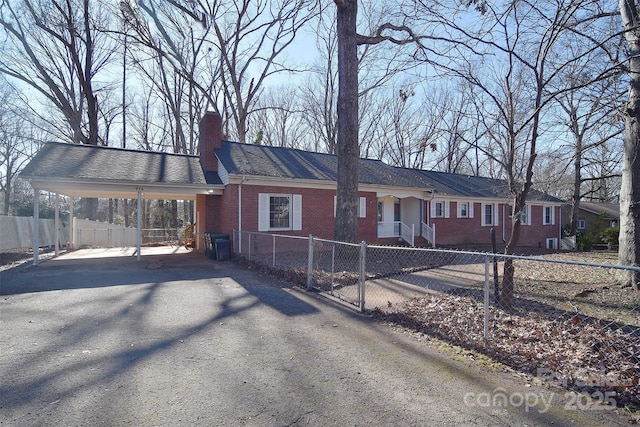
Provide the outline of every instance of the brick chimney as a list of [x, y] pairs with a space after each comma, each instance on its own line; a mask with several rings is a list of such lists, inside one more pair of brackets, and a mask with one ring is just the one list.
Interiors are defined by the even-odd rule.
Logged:
[[199, 125], [199, 143], [200, 163], [204, 171], [217, 171], [218, 161], [215, 155], [215, 150], [221, 147], [222, 133], [222, 122], [221, 117], [218, 113], [209, 111], [201, 118]]

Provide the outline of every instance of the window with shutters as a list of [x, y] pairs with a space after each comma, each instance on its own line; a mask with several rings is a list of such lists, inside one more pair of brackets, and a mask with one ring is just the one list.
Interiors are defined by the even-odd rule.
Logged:
[[258, 220], [258, 231], [285, 230], [302, 230], [302, 195], [273, 194], [259, 193]]
[[498, 208], [497, 204], [489, 203], [485, 203], [487, 204], [482, 204], [482, 211], [481, 226], [494, 226], [498, 225]]
[[553, 206], [545, 206], [543, 212], [543, 224], [546, 225], [554, 225], [555, 223], [555, 210]]

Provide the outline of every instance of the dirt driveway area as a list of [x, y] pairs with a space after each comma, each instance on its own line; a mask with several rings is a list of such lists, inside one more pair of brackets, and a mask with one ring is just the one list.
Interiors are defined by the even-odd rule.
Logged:
[[283, 284], [230, 262], [216, 262], [198, 254], [147, 255], [139, 262], [132, 256], [87, 257], [80, 250], [33, 266], [27, 264], [0, 272], [0, 424], [10, 426], [64, 425], [68, 426], [111, 425], [170, 426], [189, 425], [218, 426], [471, 426], [574, 426], [627, 425], [614, 411], [578, 402], [560, 389], [541, 387], [521, 376], [485, 367], [452, 352], [437, 350], [431, 342], [413, 333], [383, 325], [323, 296]]

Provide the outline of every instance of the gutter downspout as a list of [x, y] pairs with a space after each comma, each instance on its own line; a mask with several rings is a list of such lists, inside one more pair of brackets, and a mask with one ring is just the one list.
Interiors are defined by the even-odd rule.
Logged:
[[562, 240], [562, 209], [561, 205], [558, 209], [559, 214], [558, 215], [558, 247], [556, 248], [559, 252], [561, 246]]

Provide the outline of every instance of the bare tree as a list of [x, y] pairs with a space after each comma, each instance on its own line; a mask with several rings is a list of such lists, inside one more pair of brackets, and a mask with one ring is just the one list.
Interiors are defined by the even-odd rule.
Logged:
[[357, 33], [358, 0], [335, 0], [336, 10], [336, 23], [338, 58], [337, 131], [336, 151], [338, 160], [336, 216], [334, 239], [350, 242], [356, 242], [358, 238], [357, 208], [359, 171], [359, 105], [358, 98], [361, 93], [359, 89], [359, 67], [358, 46], [371, 46], [386, 42], [401, 46], [413, 43], [421, 46], [422, 36], [417, 36], [408, 25], [397, 25], [386, 22], [376, 26], [369, 36]]
[[[558, 99], [559, 104], [566, 117], [565, 123], [572, 138], [571, 151], [572, 175], [571, 214], [569, 232], [572, 236], [576, 233], [579, 208], [581, 199], [594, 193], [595, 188], [590, 185], [585, 189], [585, 182], [592, 183], [598, 183], [601, 190], [609, 179], [618, 175], [611, 167], [617, 168], [616, 154], [622, 152], [613, 146], [622, 132], [622, 128], [616, 120], [618, 109], [617, 100], [620, 94], [613, 90], [616, 79], [610, 78], [590, 85], [582, 90], [571, 91], [563, 93]], [[587, 175], [588, 170], [594, 167], [598, 167], [594, 174]], [[603, 146], [607, 148], [604, 153], [599, 149]], [[604, 154], [608, 157], [604, 158], [598, 154]]]
[[[518, 244], [528, 196], [532, 186], [534, 167], [540, 144], [545, 143], [548, 127], [545, 114], [558, 96], [576, 87], [562, 82], [565, 70], [574, 64], [579, 63], [591, 52], [605, 48], [607, 40], [595, 40], [590, 37], [600, 17], [612, 15], [593, 8], [596, 5], [570, 1], [542, 2], [521, 1], [507, 4], [502, 11], [486, 5], [483, 24], [491, 30], [480, 28], [477, 33], [450, 23], [449, 28], [472, 41], [457, 48], [467, 51], [457, 58], [457, 68], [439, 64], [455, 75], [467, 79], [483, 95], [477, 104], [483, 113], [482, 124], [486, 132], [483, 154], [498, 163], [513, 198], [513, 218], [505, 252], [512, 255]], [[508, 308], [512, 304], [514, 285], [513, 279], [514, 271], [512, 261], [506, 260], [501, 291], [501, 302]], [[563, 42], [569, 35], [574, 40], [577, 33], [582, 43], [576, 51], [566, 51]], [[493, 56], [490, 69], [482, 66], [489, 54]], [[597, 81], [601, 76], [590, 76], [589, 81]]]
[[[0, 5], [0, 24], [4, 30], [3, 48], [0, 54], [0, 73], [33, 89], [49, 103], [44, 109], [32, 109], [41, 119], [57, 130], [57, 135], [71, 142], [96, 145], [108, 143], [100, 131], [100, 114], [99, 91], [105, 88], [96, 84], [96, 76], [109, 64], [113, 50], [113, 43], [104, 31], [109, 22], [108, 16], [90, 0], [22, 0], [18, 1], [3, 1]], [[98, 206], [97, 199], [84, 199], [85, 216], [96, 219]], [[57, 112], [64, 118], [65, 128], [60, 128], [56, 122]], [[50, 113], [53, 105], [55, 114]]]
[[[306, 0], [270, 2], [265, 0], [255, 1], [244, 0], [240, 2], [207, 1], [203, 0], [185, 3], [171, 0], [164, 2], [148, 0], [136, 2], [128, 1], [125, 16], [137, 33], [137, 39], [167, 59], [178, 73], [184, 76], [208, 102], [209, 106], [221, 112], [227, 126], [232, 125], [225, 133], [235, 134], [242, 143], [246, 140], [249, 117], [266, 81], [276, 75], [298, 71], [284, 63], [287, 48], [294, 42], [300, 28], [318, 13], [317, 3], [313, 0]], [[193, 73], [180, 46], [187, 35], [185, 27], [194, 32], [193, 42], [207, 49], [198, 49], [192, 60], [199, 65], [199, 73]], [[150, 28], [138, 12], [138, 7], [150, 18], [158, 34], [157, 38], [151, 33]], [[216, 75], [202, 73], [204, 65], [216, 70]]]
[[[628, 51], [628, 71], [630, 79], [629, 98], [623, 110], [623, 115], [625, 122], [624, 145], [624, 154], [622, 168], [622, 183], [620, 193], [620, 226], [619, 249], [619, 263], [625, 265], [640, 266], [640, 5], [634, 0], [619, 0], [619, 5]], [[627, 271], [621, 278], [622, 284], [640, 290], [640, 272]]]
[[3, 1], [0, 7], [0, 24], [4, 30], [5, 39], [0, 57], [0, 72], [13, 79], [31, 87], [46, 99], [64, 116], [71, 131], [67, 138], [72, 142], [97, 145], [100, 141], [98, 92], [100, 88], [95, 87], [95, 77], [109, 63], [113, 48], [111, 40], [102, 33], [100, 26], [107, 26], [108, 18], [97, 13], [101, 8], [93, 7], [90, 0], [22, 0], [18, 2]]
[[33, 134], [33, 128], [24, 122], [24, 114], [12, 101], [15, 97], [15, 93], [4, 80], [0, 97], [0, 141], [3, 141], [0, 145], [0, 190], [2, 194], [2, 215], [9, 215], [11, 211], [12, 196], [15, 183], [19, 173], [35, 152], [37, 148], [36, 139]]
[[256, 103], [255, 110], [248, 130], [250, 135], [255, 135], [251, 142], [264, 145], [302, 149], [313, 149], [313, 144], [307, 136], [307, 128], [299, 95], [296, 89], [286, 86], [268, 88]]

